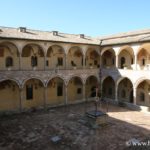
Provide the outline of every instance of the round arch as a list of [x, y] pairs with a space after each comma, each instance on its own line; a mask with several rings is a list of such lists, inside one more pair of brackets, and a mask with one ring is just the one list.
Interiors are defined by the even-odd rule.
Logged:
[[66, 53], [64, 47], [62, 45], [54, 44], [52, 45], [50, 45], [46, 51], [46, 57], [47, 55], [47, 54], [50, 48], [55, 47], [56, 47], [60, 48], [63, 52], [64, 55]]
[[102, 83], [102, 97], [105, 99], [109, 99], [114, 100], [115, 98], [115, 83], [114, 79], [110, 76], [106, 76], [108, 77], [105, 77]]
[[68, 82], [67, 86], [68, 90], [67, 89], [68, 93], [68, 103], [73, 103], [80, 102], [83, 98], [83, 92], [84, 94], [83, 89], [84, 91], [83, 87], [83, 83], [82, 79], [78, 76], [72, 76]]
[[116, 55], [115, 50], [111, 47], [106, 47], [104, 48], [103, 48], [101, 52], [101, 56], [103, 56], [103, 54], [107, 51], [111, 51], [115, 54], [113, 55]]
[[84, 82], [82, 78], [80, 76], [74, 75], [75, 76], [71, 76], [68, 81], [67, 84], [68, 85], [70, 81], [74, 78], [79, 78], [82, 84], [84, 84]]
[[137, 56], [138, 54], [143, 48], [146, 49], [150, 49], [150, 43], [145, 43], [141, 44], [142, 45], [138, 48], [137, 52]]
[[118, 79], [117, 84], [117, 92], [118, 98], [120, 102], [124, 102], [133, 103], [134, 101], [133, 90], [134, 86], [133, 88], [133, 83], [130, 79], [126, 77], [121, 77], [123, 78]]
[[8, 44], [8, 48], [10, 48], [9, 45], [11, 45], [16, 48], [18, 55], [20, 53], [18, 48], [16, 44], [12, 42], [8, 41], [2, 41], [1, 43], [0, 41], [0, 45], [4, 45], [4, 47], [7, 43]]
[[150, 80], [150, 78], [144, 77], [139, 78], [136, 82], [135, 81], [134, 88], [137, 88], [139, 84], [143, 82], [145, 80]]
[[131, 81], [128, 77], [124, 76], [122, 77], [118, 79], [117, 78], [116, 84], [117, 88], [118, 86], [122, 80], [124, 80], [126, 77], [132, 84], [132, 87], [135, 87], [133, 85], [134, 85], [132, 81], [132, 79]]
[[108, 76], [103, 77], [101, 81], [101, 84], [103, 84], [104, 80], [110, 77], [110, 79], [111, 77], [114, 82], [115, 82], [114, 78], [112, 76], [108, 75]]
[[21, 86], [18, 80], [11, 78], [5, 78], [1, 80], [0, 81], [1, 82], [8, 80], [15, 82], [18, 87], [21, 88]]
[[52, 77], [47, 80], [45, 86], [46, 84], [46, 88], [47, 87], [49, 83], [52, 79], [57, 78], [61, 79], [64, 83], [65, 84], [66, 83], [64, 78], [58, 75], [53, 77]]
[[99, 81], [99, 78], [95, 75], [90, 75], [86, 77], [85, 84], [89, 78], [92, 77], [96, 78], [97, 81]]
[[19, 88], [20, 88], [18, 83], [13, 79], [4, 79], [0, 81], [0, 110], [3, 111], [19, 111], [20, 109], [20, 92]]
[[125, 50], [126, 50], [131, 54], [129, 55], [134, 55], [134, 51], [131, 46], [127, 45], [123, 45], [125, 46], [121, 46], [118, 52], [118, 54], [119, 56], [121, 52]]
[[45, 53], [44, 48], [40, 45], [36, 43], [28, 43], [24, 45], [21, 52], [21, 56], [23, 56], [23, 53], [26, 47], [28, 47], [32, 49], [34, 49], [31, 47], [35, 46], [39, 48], [38, 50], [42, 51], [41, 55], [44, 57]]
[[98, 79], [95, 75], [91, 75], [86, 78], [85, 87], [85, 97], [87, 98], [88, 97], [89, 98], [96, 97], [96, 92], [100, 92], [95, 90], [98, 88], [98, 90], [100, 86], [99, 83]]
[[47, 83], [47, 104], [51, 106], [53, 106], [64, 105], [65, 103], [65, 86], [64, 86], [65, 84], [64, 79], [58, 76], [54, 76], [56, 77], [52, 77]]
[[34, 78], [35, 77], [31, 77], [27, 79], [22, 83], [24, 83], [22, 89], [22, 98], [23, 96], [22, 104], [22, 108], [25, 109], [32, 109], [34, 110], [38, 108], [43, 108], [45, 105], [44, 89], [44, 85], [41, 79], [40, 79], [36, 77]]
[[44, 88], [45, 86], [45, 85], [42, 79], [38, 77], [33, 76], [28, 78], [24, 80], [23, 79], [22, 85], [22, 89], [28, 81], [33, 79], [34, 80], [39, 80], [42, 84]]
[[70, 46], [68, 50], [67, 55], [68, 55], [72, 48], [73, 50], [75, 47], [75, 49], [80, 51], [82, 53], [82, 57], [84, 54], [82, 48], [79, 46]]
[[79, 68], [77, 69], [82, 68], [83, 68], [83, 61], [84, 63], [83, 57], [84, 55], [82, 49], [78, 46], [73, 46], [68, 50], [67, 57], [67, 68], [70, 69], [75, 68], [73, 69]]

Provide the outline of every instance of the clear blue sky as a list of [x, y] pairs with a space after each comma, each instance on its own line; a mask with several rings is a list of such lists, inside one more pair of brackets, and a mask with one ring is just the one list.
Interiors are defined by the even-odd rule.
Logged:
[[37, 29], [49, 31], [53, 30], [57, 30], [61, 32], [69, 33], [73, 33], [77, 34], [82, 33], [92, 36], [107, 35], [116, 33], [129, 31], [147, 28], [150, 28], [150, 0], [0, 0], [0, 26], [16, 27], [23, 26], [33, 29]]

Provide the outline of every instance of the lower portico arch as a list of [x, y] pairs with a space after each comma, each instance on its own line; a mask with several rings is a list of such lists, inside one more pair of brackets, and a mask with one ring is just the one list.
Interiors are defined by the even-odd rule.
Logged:
[[93, 97], [97, 96], [96, 95], [96, 88], [100, 87], [99, 86], [98, 80], [97, 77], [92, 75], [93, 76], [89, 76], [86, 80], [85, 89], [85, 94], [86, 98]]
[[22, 108], [25, 109], [35, 108], [44, 107], [44, 86], [42, 81], [36, 78], [33, 78], [26, 80], [23, 85], [24, 85], [22, 91]]
[[131, 80], [126, 77], [122, 78], [120, 78], [118, 82], [117, 80], [117, 84], [118, 88], [117, 86], [118, 92], [117, 91], [118, 94], [118, 101], [123, 102], [133, 103], [133, 98], [134, 100], [133, 93], [133, 85], [131, 81]]
[[74, 103], [78, 101], [83, 99], [83, 86], [82, 79], [80, 77], [74, 76], [76, 77], [72, 77], [69, 81], [68, 86], [67, 84], [68, 90], [68, 103]]
[[47, 99], [46, 104], [51, 106], [64, 104], [65, 102], [65, 83], [63, 79], [59, 77], [55, 77], [53, 78], [48, 82], [47, 87]]
[[109, 76], [105, 78], [102, 83], [102, 97], [105, 98], [113, 99], [114, 101], [115, 97], [115, 82], [111, 76]]
[[6, 80], [0, 81], [0, 111], [12, 111], [17, 110], [17, 112], [20, 108], [20, 104], [19, 91], [19, 85], [17, 84], [18, 83], [12, 80], [8, 79]]

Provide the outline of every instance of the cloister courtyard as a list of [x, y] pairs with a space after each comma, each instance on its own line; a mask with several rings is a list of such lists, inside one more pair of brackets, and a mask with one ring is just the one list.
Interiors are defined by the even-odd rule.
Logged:
[[[74, 105], [70, 105], [63, 107], [52, 108], [47, 110], [32, 110], [32, 112], [25, 112], [25, 113], [1, 116], [0, 119], [0, 150], [63, 150], [98, 150], [102, 149], [109, 150], [126, 150], [136, 148], [134, 147], [130, 147], [127, 142], [133, 139], [139, 140], [139, 142], [143, 141], [147, 142], [150, 141], [150, 112], [140, 112], [127, 109], [127, 108], [109, 104], [107, 106], [104, 102], [97, 108], [102, 111], [106, 113], [108, 107], [108, 119], [106, 124], [95, 128], [90, 127], [86, 124], [85, 117], [85, 112], [95, 109], [94, 103], [92, 102]], [[54, 136], [60, 138], [60, 141], [55, 143], [51, 141]], [[149, 149], [149, 146], [143, 150]], [[143, 148], [139, 146], [138, 148]]]

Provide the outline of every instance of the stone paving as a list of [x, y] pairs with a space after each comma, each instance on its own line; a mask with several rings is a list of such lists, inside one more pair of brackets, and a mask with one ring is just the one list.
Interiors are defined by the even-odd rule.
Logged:
[[[146, 141], [150, 140], [150, 114], [148, 113], [140, 112], [129, 110], [125, 108], [111, 105], [108, 106], [108, 115], [109, 115], [107, 124], [99, 127], [100, 128], [91, 128], [86, 124], [84, 119], [84, 115], [86, 111], [94, 109], [94, 103], [89, 103], [85, 104], [81, 104], [64, 107], [50, 109], [46, 111], [37, 111], [8, 116], [0, 116], [0, 150], [101, 150], [117, 150], [134, 149], [127, 146], [127, 141], [134, 139], [141, 141]], [[103, 103], [99, 109], [105, 112], [106, 110], [106, 105]], [[61, 139], [58, 141], [54, 142], [50, 139]], [[150, 147], [146, 148], [150, 149]]]

